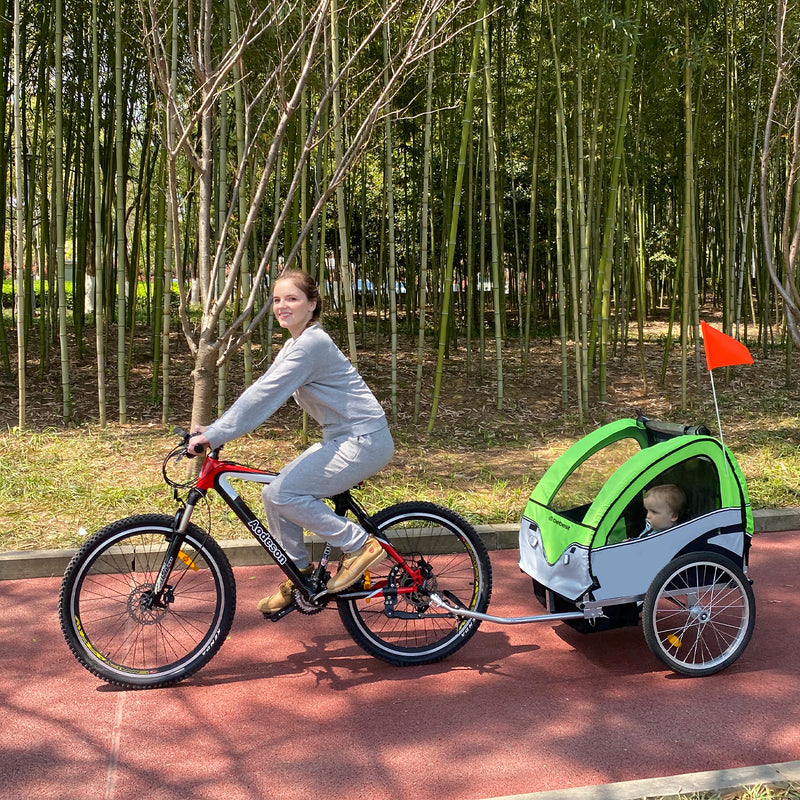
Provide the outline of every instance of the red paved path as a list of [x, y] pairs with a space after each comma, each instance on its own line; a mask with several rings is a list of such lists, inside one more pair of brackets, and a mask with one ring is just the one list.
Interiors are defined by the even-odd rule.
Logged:
[[[278, 624], [262, 622], [253, 605], [278, 575], [274, 568], [237, 568], [239, 608], [230, 639], [212, 662], [191, 680], [167, 690], [120, 692], [95, 679], [73, 659], [61, 637], [56, 616], [58, 579], [11, 581], [0, 584], [0, 798], [114, 799], [339, 800], [397, 798], [408, 800], [465, 800], [800, 759], [799, 580], [796, 575], [798, 533], [759, 535], [751, 558], [759, 618], [749, 647], [734, 666], [714, 677], [684, 679], [662, 668], [646, 646], [640, 628], [580, 636], [562, 624], [485, 625], [465, 648], [442, 664], [419, 668], [393, 668], [362, 653], [347, 637], [334, 611], [307, 618], [294, 613]], [[495, 592], [490, 611], [503, 617], [539, 613], [526, 578], [517, 571], [514, 550], [494, 554]]]

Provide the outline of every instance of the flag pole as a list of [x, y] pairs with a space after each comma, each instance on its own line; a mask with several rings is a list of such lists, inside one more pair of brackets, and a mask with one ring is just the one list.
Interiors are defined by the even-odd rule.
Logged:
[[[703, 338], [707, 365], [711, 381], [712, 392], [719, 430], [719, 438], [724, 451], [725, 447], [724, 443], [720, 416], [713, 375], [713, 368], [753, 363], [753, 358], [745, 345], [732, 337], [708, 325], [705, 321], [701, 321], [701, 330]], [[726, 471], [729, 469], [727, 457], [725, 457]]]
[[729, 469], [727, 455], [726, 455], [722, 429], [718, 403], [713, 376], [713, 370], [709, 369], [709, 374], [711, 382], [712, 393], [719, 432], [719, 436], [723, 451], [723, 456], [726, 467], [726, 475]]
[[709, 374], [711, 382], [712, 393], [718, 426], [720, 438], [720, 440], [724, 447], [722, 428], [717, 398], [713, 376], [713, 371], [709, 369]]

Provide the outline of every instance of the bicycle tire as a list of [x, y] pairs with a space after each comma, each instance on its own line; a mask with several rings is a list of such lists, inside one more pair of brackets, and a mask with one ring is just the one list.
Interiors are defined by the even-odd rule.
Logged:
[[668, 667], [678, 673], [696, 677], [714, 674], [729, 666], [741, 655], [750, 640], [755, 622], [755, 601], [750, 581], [733, 561], [711, 551], [685, 554], [669, 562], [656, 576], [645, 597], [642, 616], [645, 639], [652, 652]]
[[116, 521], [91, 536], [73, 557], [64, 573], [59, 598], [59, 615], [62, 632], [74, 656], [89, 672], [110, 683], [131, 689], [165, 687], [188, 677], [211, 660], [228, 635], [235, 614], [236, 596], [234, 577], [229, 561], [217, 542], [193, 523], [188, 526], [178, 559], [169, 579], [168, 601], [160, 607], [149, 606], [147, 593], [159, 572], [174, 520], [165, 514], [139, 515]]
[[[396, 610], [409, 615], [406, 619], [387, 615], [382, 598], [340, 600], [338, 610], [345, 628], [357, 644], [370, 655], [397, 666], [421, 665], [440, 661], [460, 649], [477, 631], [481, 620], [452, 615], [429, 603], [428, 592], [435, 591], [451, 602], [480, 613], [485, 613], [492, 591], [492, 570], [487, 549], [474, 528], [456, 512], [428, 502], [409, 502], [392, 506], [374, 515], [373, 521], [383, 536], [414, 566], [430, 569], [424, 591], [408, 595], [398, 594]], [[402, 576], [395, 561], [388, 556], [369, 570], [367, 582], [371, 585], [382, 585], [393, 571], [401, 582]]]

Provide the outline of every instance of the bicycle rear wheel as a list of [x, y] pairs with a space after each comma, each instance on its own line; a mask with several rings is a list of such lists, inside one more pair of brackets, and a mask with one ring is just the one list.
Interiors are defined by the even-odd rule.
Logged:
[[[374, 524], [412, 568], [420, 570], [426, 577], [422, 589], [409, 594], [398, 593], [395, 607], [388, 612], [383, 598], [340, 600], [338, 610], [344, 626], [359, 646], [375, 657], [399, 666], [433, 663], [451, 655], [466, 643], [478, 629], [480, 620], [455, 616], [430, 603], [429, 594], [436, 591], [452, 604], [477, 612], [485, 613], [491, 594], [492, 569], [486, 547], [472, 526], [451, 510], [426, 502], [412, 502], [395, 505], [373, 516]], [[388, 584], [402, 588], [411, 579], [389, 556], [366, 573], [364, 586], [379, 587]]]
[[172, 530], [172, 517], [153, 514], [135, 516], [114, 522], [89, 538], [69, 563], [63, 579], [59, 599], [60, 627], [73, 654], [88, 671], [110, 683], [130, 688], [150, 688], [166, 686], [188, 677], [210, 660], [222, 645], [232, 625], [236, 601], [234, 577], [227, 557], [217, 543], [196, 525], [189, 525], [161, 601], [155, 603], [152, 590], [162, 564]]

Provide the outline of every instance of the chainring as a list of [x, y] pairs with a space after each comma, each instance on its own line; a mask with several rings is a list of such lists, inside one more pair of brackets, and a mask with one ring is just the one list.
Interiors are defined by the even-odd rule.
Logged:
[[293, 589], [293, 600], [298, 611], [303, 614], [308, 616], [316, 614], [324, 610], [328, 606], [328, 601], [326, 600], [322, 602], [311, 602], [305, 599], [302, 594], [298, 589]]

